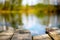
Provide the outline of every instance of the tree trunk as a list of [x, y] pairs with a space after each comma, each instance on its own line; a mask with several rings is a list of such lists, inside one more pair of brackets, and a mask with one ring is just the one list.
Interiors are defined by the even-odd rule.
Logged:
[[8, 25], [7, 27], [8, 23], [7, 25], [7, 20], [5, 16], [5, 22], [6, 30], [8, 30]]
[[4, 16], [3, 18], [3, 30], [5, 31], [6, 30], [5, 21]]

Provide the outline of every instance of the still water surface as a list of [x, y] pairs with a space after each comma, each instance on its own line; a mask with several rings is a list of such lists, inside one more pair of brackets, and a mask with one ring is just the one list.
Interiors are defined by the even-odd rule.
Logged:
[[42, 21], [42, 20], [33, 15], [29, 15], [27, 18], [25, 14], [22, 15], [22, 19], [24, 26], [24, 28], [30, 30], [30, 31], [33, 36], [37, 35], [41, 35], [45, 34], [45, 30], [46, 32], [45, 28], [46, 26], [41, 24], [40, 22]]
[[[42, 19], [35, 16], [36, 15], [30, 14], [29, 13], [28, 18], [24, 13], [22, 16], [22, 21], [24, 25], [23, 26], [24, 30], [25, 29], [31, 30], [30, 31], [33, 36], [36, 35], [41, 35], [45, 34], [45, 30], [46, 32], [45, 28], [48, 26], [41, 24], [45, 22], [42, 21], [46, 21], [45, 24], [48, 20], [48, 18], [46, 17], [42, 18]], [[50, 20], [49, 26], [54, 27], [58, 26], [57, 25], [57, 16], [52, 16], [51, 15]], [[6, 25], [4, 20], [2, 20], [1, 22], [0, 20], [0, 26], [8, 25], [9, 26], [11, 24], [7, 23]], [[1, 20], [1, 16], [0, 19]], [[3, 22], [2, 23], [2, 21], [3, 21]]]

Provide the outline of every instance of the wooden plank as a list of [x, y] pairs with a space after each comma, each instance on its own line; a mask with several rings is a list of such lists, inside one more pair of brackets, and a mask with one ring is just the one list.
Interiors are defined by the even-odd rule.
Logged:
[[16, 32], [15, 31], [14, 35], [11, 40], [32, 40], [32, 36], [31, 36], [30, 32], [29, 32], [25, 30], [20, 30]]
[[0, 33], [0, 40], [10, 40], [10, 39], [12, 35], [1, 35]]
[[52, 40], [49, 36], [48, 34], [44, 34], [44, 35], [33, 36], [33, 40]]
[[49, 33], [51, 37], [55, 40], [60, 40], [60, 30], [55, 30], [57, 31], [49, 32]]
[[10, 40], [10, 39], [12, 36], [14, 32], [10, 30], [6, 31], [5, 31], [1, 33], [0, 34], [0, 40]]

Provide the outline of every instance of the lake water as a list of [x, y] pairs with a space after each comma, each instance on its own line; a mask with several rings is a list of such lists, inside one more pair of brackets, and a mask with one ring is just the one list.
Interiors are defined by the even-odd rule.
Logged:
[[45, 28], [46, 26], [41, 24], [41, 22], [42, 20], [33, 15], [30, 14], [27, 18], [25, 14], [22, 15], [22, 19], [24, 26], [24, 28], [30, 30], [30, 31], [33, 36], [36, 35], [41, 35], [45, 34], [45, 30], [46, 32]]
[[[45, 29], [48, 26], [45, 24], [44, 26], [43, 24], [48, 22], [48, 17], [47, 16], [41, 19], [41, 18], [36, 17], [35, 15], [31, 14], [28, 15], [28, 17], [25, 14], [22, 15], [22, 21], [24, 25], [23, 26], [24, 29], [30, 30], [31, 34], [34, 36], [34, 35], [42, 35], [45, 34], [45, 32], [46, 30]], [[50, 17], [50, 20], [49, 20], [50, 22], [49, 22], [49, 25], [50, 27], [57, 27], [57, 16], [52, 16]], [[4, 25], [6, 25], [6, 24], [4, 24], [4, 22], [0, 22], [0, 26], [2, 26], [2, 24]], [[8, 23], [7, 25], [9, 25]], [[4, 21], [2, 20], [2, 21]], [[3, 23], [1, 24], [1, 23]]]
[[[45, 28], [47, 27], [47, 23], [49, 27], [57, 27], [57, 15], [53, 16], [53, 15], [49, 17], [47, 16], [46, 16], [43, 18], [39, 18], [32, 14], [29, 14], [28, 17], [24, 14], [22, 16], [22, 21], [24, 25], [24, 28], [30, 30], [30, 31], [33, 36], [36, 35], [41, 35], [45, 34], [45, 30], [46, 32]], [[50, 19], [49, 21], [49, 25], [48, 22], [48, 17]], [[45, 26], [44, 24], [45, 22]]]

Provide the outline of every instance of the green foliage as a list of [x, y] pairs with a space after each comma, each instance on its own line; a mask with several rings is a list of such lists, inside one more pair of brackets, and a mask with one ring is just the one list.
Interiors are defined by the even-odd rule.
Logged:
[[2, 2], [1, 4], [0, 2], [0, 10], [2, 10], [3, 6]]
[[[22, 22], [21, 13], [19, 13], [19, 12], [21, 8], [21, 4], [22, 0], [11, 0], [12, 2], [11, 6], [11, 10], [15, 10], [16, 12], [17, 13], [12, 13], [11, 15], [12, 19], [12, 23], [11, 23], [14, 28], [16, 28], [16, 23], [18, 23], [18, 25], [22, 25]], [[17, 17], [18, 15], [18, 18], [17, 19], [13, 19]], [[17, 15], [17, 16], [16, 16], [16, 15]]]
[[22, 14], [20, 13], [18, 13], [18, 23], [19, 25], [23, 25], [22, 20]]
[[8, 30], [8, 26], [6, 25], [9, 20], [9, 14], [3, 14], [3, 13], [0, 15], [5, 21], [6, 30]]
[[10, 13], [11, 21], [11, 23], [12, 27], [16, 29], [16, 24], [15, 15], [17, 14], [13, 13]]
[[4, 18], [5, 18], [5, 19], [8, 23], [9, 19], [9, 14], [5, 13], [3, 14], [2, 12], [1, 16]]
[[22, 0], [11, 0], [12, 4], [11, 5], [11, 10], [14, 10], [19, 11], [21, 6]]
[[26, 15], [28, 18], [28, 10], [29, 6], [30, 5], [26, 4]]
[[17, 28], [16, 23], [16, 22], [12, 20], [11, 24], [14, 29], [16, 29]]
[[38, 3], [38, 4], [35, 5], [35, 8], [43, 9], [48, 7], [48, 5], [46, 5]]
[[45, 14], [44, 16], [44, 13], [36, 13], [36, 16], [39, 18], [44, 18]]
[[9, 1], [5, 1], [4, 5], [2, 9], [5, 10], [9, 10], [10, 8], [10, 2]]
[[37, 9], [35, 15], [40, 18], [42, 18], [47, 15], [44, 13], [44, 10], [49, 6], [47, 5], [42, 4], [38, 3], [40, 4], [35, 5], [35, 9]]

